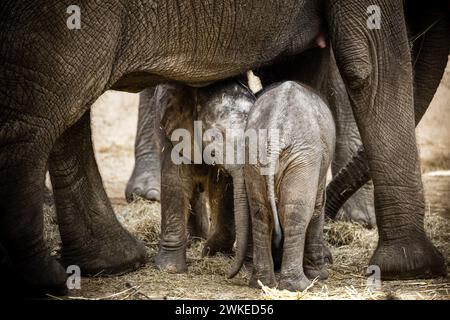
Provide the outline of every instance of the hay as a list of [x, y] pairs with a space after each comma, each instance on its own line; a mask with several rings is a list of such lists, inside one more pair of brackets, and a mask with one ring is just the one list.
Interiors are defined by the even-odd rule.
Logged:
[[279, 290], [275, 288], [270, 288], [266, 286], [260, 281], [258, 279], [258, 284], [259, 284], [262, 290], [262, 299], [265, 300], [301, 300], [307, 297], [309, 289], [310, 289], [314, 286], [317, 281], [316, 277], [306, 289], [300, 292], [293, 292], [286, 290]]
[[346, 221], [328, 221], [324, 228], [324, 236], [326, 241], [331, 245], [336, 247], [352, 245], [363, 246], [370, 244], [374, 233], [369, 231], [359, 224]]
[[[236, 278], [229, 280], [226, 276], [232, 262], [232, 257], [220, 254], [214, 257], [201, 258], [201, 253], [204, 242], [193, 242], [187, 252], [188, 274], [171, 274], [158, 270], [153, 263], [149, 263], [146, 267], [122, 276], [103, 278], [82, 278], [82, 291], [72, 290], [69, 295], [70, 299], [112, 299], [116, 300], [129, 299], [297, 299], [305, 300], [342, 299], [450, 299], [450, 285], [448, 279], [441, 278], [416, 281], [399, 281], [383, 282], [380, 290], [375, 291], [368, 287], [365, 273], [369, 259], [377, 243], [377, 230], [366, 230], [363, 226], [341, 221], [335, 222], [326, 221], [324, 233], [335, 263], [327, 267], [330, 274], [329, 279], [315, 282], [306, 292], [294, 293], [265, 288], [258, 290], [247, 286], [251, 273], [251, 265], [246, 264]], [[130, 204], [117, 204], [115, 208], [119, 221], [131, 232], [144, 241], [152, 257], [156, 256], [160, 230], [160, 204], [149, 203], [143, 200], [137, 200]], [[425, 221], [426, 230], [433, 242], [448, 260], [450, 256], [450, 220], [428, 212]], [[53, 208], [45, 207], [45, 235], [54, 251], [59, 248], [60, 242]]]
[[221, 276], [225, 277], [227, 275], [232, 263], [232, 257], [219, 253], [213, 257], [202, 257], [202, 252], [204, 245], [204, 241], [197, 241], [192, 243], [188, 251], [188, 257], [189, 271], [191, 274], [200, 275], [205, 274]]
[[117, 214], [119, 221], [132, 233], [142, 240], [150, 249], [157, 250], [159, 244], [160, 232], [160, 206], [156, 203], [152, 203], [142, 199], [138, 198], [133, 202], [119, 210]]
[[52, 255], [58, 255], [61, 247], [61, 240], [58, 227], [56, 214], [55, 207], [44, 204], [43, 208], [44, 226], [44, 238], [50, 251]]

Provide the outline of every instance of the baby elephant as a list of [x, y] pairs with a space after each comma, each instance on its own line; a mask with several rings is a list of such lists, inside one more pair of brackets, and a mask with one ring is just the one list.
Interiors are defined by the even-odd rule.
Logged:
[[[161, 187], [161, 239], [159, 252], [155, 264], [161, 269], [170, 272], [185, 272], [187, 268], [186, 259], [187, 223], [190, 209], [197, 200], [200, 190], [206, 199], [210, 221], [210, 228], [203, 255], [212, 255], [218, 252], [231, 252], [235, 241], [237, 249], [236, 259], [232, 270], [238, 270], [244, 261], [249, 231], [249, 214], [242, 169], [243, 164], [226, 163], [225, 141], [229, 137], [224, 133], [229, 124], [234, 128], [244, 131], [248, 112], [253, 105], [254, 97], [251, 93], [235, 80], [228, 80], [202, 88], [192, 88], [176, 85], [159, 86], [156, 93], [157, 101], [164, 113], [161, 123], [166, 139], [162, 154]], [[200, 210], [200, 216], [204, 213]]]
[[254, 267], [250, 285], [257, 286], [257, 280], [268, 286], [276, 286], [271, 246], [277, 251], [282, 249], [282, 261], [279, 288], [294, 291], [303, 290], [309, 286], [313, 278], [325, 279], [328, 275], [324, 267], [323, 224], [324, 220], [323, 208], [325, 199], [326, 174], [333, 156], [335, 140], [335, 130], [333, 118], [326, 104], [318, 95], [308, 88], [295, 82], [285, 82], [273, 86], [264, 92], [257, 100], [250, 112], [247, 123], [246, 131], [272, 130], [272, 134], [267, 134], [267, 161], [263, 164], [260, 158], [255, 164], [247, 163], [243, 169], [250, 209], [254, 250], [253, 255]]

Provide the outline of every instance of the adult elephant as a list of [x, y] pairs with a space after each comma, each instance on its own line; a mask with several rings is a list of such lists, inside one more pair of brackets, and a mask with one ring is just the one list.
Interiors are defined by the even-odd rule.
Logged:
[[[445, 271], [443, 259], [425, 235], [423, 225], [424, 203], [415, 141], [411, 55], [409, 49], [402, 1], [392, 0], [338, 1], [295, 0], [272, 1], [250, 0], [214, 2], [182, 2], [171, 0], [154, 0], [125, 3], [117, 0], [103, 2], [81, 1], [82, 30], [72, 30], [66, 27], [66, 11], [70, 3], [64, 1], [31, 7], [27, 0], [3, 1], [0, 6], [0, 141], [0, 242], [18, 286], [51, 293], [65, 293], [65, 275], [63, 268], [47, 251], [42, 234], [42, 208], [45, 172], [48, 162], [55, 194], [58, 218], [63, 245], [62, 254], [64, 264], [76, 264], [90, 273], [101, 270], [112, 273], [130, 270], [145, 260], [143, 248], [119, 225], [104, 191], [93, 154], [89, 126], [91, 105], [107, 88], [135, 92], [162, 82], [175, 81], [198, 85], [229, 77], [271, 62], [281, 56], [298, 53], [316, 44], [322, 25], [321, 17], [325, 17], [339, 68], [347, 87], [366, 152], [375, 187], [375, 199], [380, 241], [371, 263], [381, 266], [382, 275], [403, 278], [442, 275]], [[380, 5], [383, 20], [381, 29], [367, 29], [367, 8], [372, 5]], [[80, 170], [73, 170], [78, 163], [84, 164]], [[181, 245], [173, 241], [173, 250]]]

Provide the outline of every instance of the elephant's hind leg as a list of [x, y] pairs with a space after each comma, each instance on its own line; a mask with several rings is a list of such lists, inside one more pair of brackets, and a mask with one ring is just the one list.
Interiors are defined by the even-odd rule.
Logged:
[[191, 202], [191, 208], [189, 216], [187, 230], [188, 228], [189, 241], [193, 242], [201, 240], [206, 240], [208, 237], [210, 226], [210, 212], [209, 207], [207, 204], [208, 198], [205, 192], [200, 192], [199, 188], [193, 192], [195, 193]]
[[251, 278], [248, 284], [252, 287], [259, 288], [258, 280], [262, 282], [265, 286], [274, 287], [277, 285], [274, 269], [274, 264], [271, 250], [272, 248], [272, 237], [273, 223], [270, 218], [271, 214], [267, 194], [264, 190], [265, 182], [265, 177], [261, 175], [257, 167], [250, 166], [246, 166], [244, 170], [246, 185], [251, 217], [253, 244], [253, 269]]
[[133, 270], [145, 263], [146, 259], [146, 252], [145, 247], [120, 225], [117, 219], [104, 189], [95, 158], [91, 138], [90, 114], [88, 110], [81, 119], [64, 133], [57, 141], [50, 156], [49, 169], [54, 192], [57, 211], [57, 216], [63, 245], [62, 252], [62, 262], [67, 265], [78, 265], [83, 275], [108, 274], [116, 274]]
[[283, 177], [280, 187], [280, 199], [279, 210], [284, 232], [284, 239], [282, 265], [279, 285], [281, 289], [286, 289], [292, 291], [303, 291], [312, 283], [305, 274], [303, 265], [307, 230], [315, 209], [319, 178], [319, 168], [315, 168], [311, 165], [306, 167], [294, 167], [288, 174]]
[[316, 202], [313, 215], [309, 224], [306, 235], [305, 253], [304, 260], [304, 271], [307, 277], [312, 280], [316, 278], [323, 280], [328, 278], [328, 273], [325, 266], [326, 259], [331, 259], [331, 257], [325, 257], [330, 253], [324, 242], [323, 232], [324, 222], [324, 213], [323, 209], [325, 201], [325, 195], [324, 193], [326, 181], [321, 184], [317, 193]]
[[221, 174], [218, 180], [218, 174], [216, 170], [211, 169], [208, 177], [209, 179], [208, 195], [211, 212], [211, 224], [210, 233], [204, 247], [202, 254], [211, 256], [219, 252], [226, 253], [231, 253], [233, 249], [233, 245], [235, 241], [235, 231], [233, 197], [233, 193], [232, 186], [233, 182], [231, 178]]

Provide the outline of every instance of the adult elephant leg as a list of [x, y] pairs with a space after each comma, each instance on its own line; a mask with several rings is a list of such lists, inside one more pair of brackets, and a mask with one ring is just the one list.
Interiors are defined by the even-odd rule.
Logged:
[[[352, 158], [358, 149], [362, 144], [361, 139], [353, 113], [345, 85], [334, 62], [332, 62], [329, 72], [329, 81], [331, 89], [328, 93], [328, 100], [335, 117], [336, 129], [336, 144], [333, 161], [331, 167], [333, 176], [336, 176], [339, 172]], [[375, 215], [373, 192], [373, 183], [370, 181], [359, 190], [343, 205], [341, 218], [361, 223], [371, 228], [376, 226]]]
[[49, 293], [54, 294], [65, 294], [67, 290], [65, 283], [66, 279], [65, 271], [62, 267], [48, 251], [43, 237], [43, 217], [44, 183], [48, 156], [52, 145], [52, 137], [57, 135], [43, 118], [35, 117], [27, 113], [22, 113], [7, 105], [3, 105], [4, 98], [0, 103], [0, 241], [4, 254], [2, 268], [7, 266], [0, 275], [0, 281], [2, 289], [14, 293], [37, 295]]
[[[407, 19], [409, 23], [410, 37], [414, 39], [413, 44], [414, 80], [414, 100], [415, 122], [417, 126], [431, 102], [443, 76], [450, 52], [450, 14], [446, 12], [445, 2], [439, 1], [432, 1], [425, 4], [413, 2], [408, 3], [407, 14]], [[353, 159], [335, 176], [327, 189], [327, 195], [326, 214], [333, 218], [344, 203], [363, 185], [370, 179], [369, 169], [366, 154], [361, 146]]]
[[[347, 87], [358, 126], [366, 151], [372, 178], [374, 183], [375, 206], [379, 237], [378, 246], [369, 264], [380, 266], [383, 279], [401, 279], [438, 276], [446, 273], [444, 259], [424, 233], [424, 200], [415, 135], [411, 57], [403, 12], [403, 1], [329, 1], [328, 12], [329, 27], [337, 63]], [[379, 5], [382, 13], [382, 28], [372, 30], [367, 27], [367, 9], [372, 5]]]
[[133, 172], [128, 182], [125, 193], [127, 201], [132, 201], [135, 195], [151, 201], [160, 201], [161, 183], [161, 142], [163, 138], [162, 131], [160, 125], [162, 111], [161, 106], [157, 104], [157, 100], [155, 96], [156, 87], [145, 89], [140, 93], [138, 121], [137, 131], [135, 145], [135, 163]]
[[146, 262], [146, 250], [143, 244], [138, 241], [127, 231], [119, 223], [104, 189], [93, 151], [91, 136], [90, 111], [87, 111], [81, 119], [64, 133], [57, 141], [51, 153], [49, 161], [49, 168], [53, 189], [62, 244], [62, 260], [65, 265], [79, 265], [83, 274], [87, 275], [123, 273], [135, 269]]

